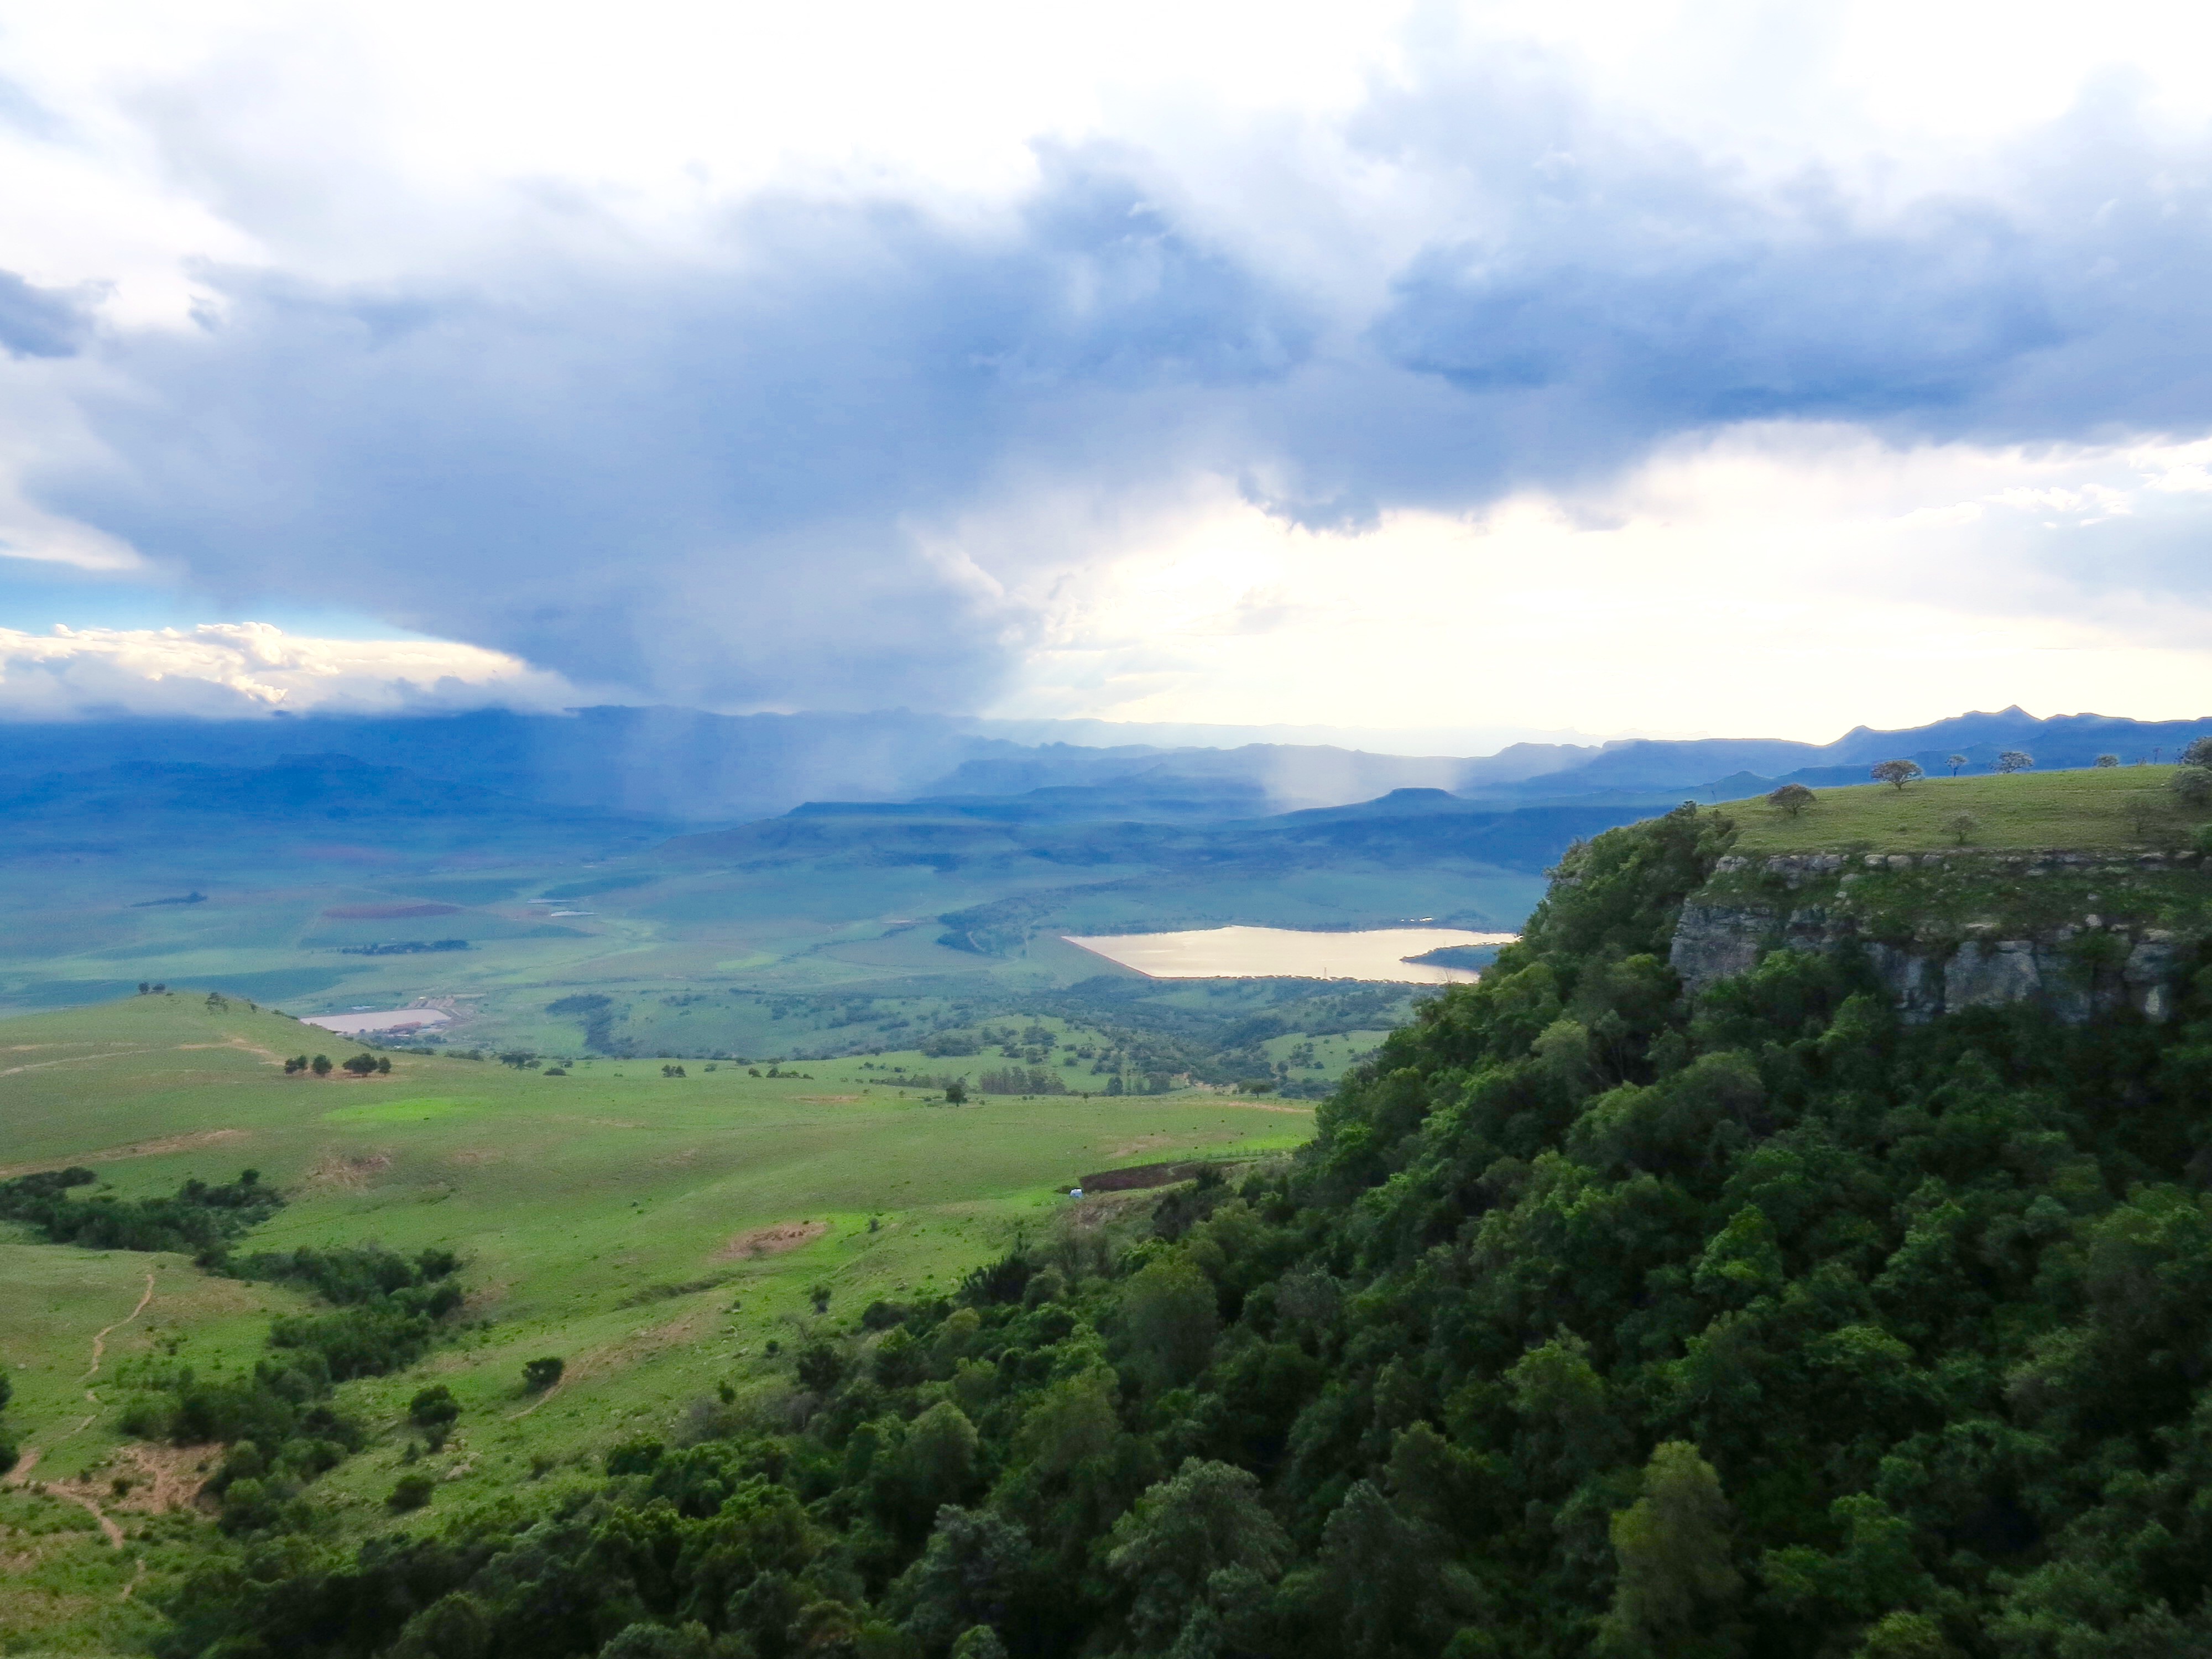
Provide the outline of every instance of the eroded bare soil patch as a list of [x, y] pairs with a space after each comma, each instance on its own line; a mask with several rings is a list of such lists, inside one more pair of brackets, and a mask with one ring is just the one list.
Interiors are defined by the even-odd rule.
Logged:
[[830, 1224], [820, 1221], [797, 1221], [757, 1228], [732, 1237], [716, 1255], [716, 1259], [756, 1258], [781, 1254], [796, 1249], [827, 1233]]

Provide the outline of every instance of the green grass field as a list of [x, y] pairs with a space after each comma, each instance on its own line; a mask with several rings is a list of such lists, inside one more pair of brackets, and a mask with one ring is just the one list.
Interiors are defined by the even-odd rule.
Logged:
[[[2142, 766], [2021, 775], [1925, 778], [1899, 789], [1881, 783], [1817, 790], [1817, 800], [1794, 818], [1758, 797], [1723, 805], [1740, 829], [1735, 851], [1754, 857], [1814, 851], [1924, 852], [1962, 847], [1989, 851], [2056, 849], [2086, 851], [2162, 850], [2185, 846], [2212, 817], [2212, 811], [2184, 806], [2169, 787], [2173, 766]], [[1963, 834], [1954, 821], [1963, 812], [1973, 820]]]
[[[829, 1322], [849, 1325], [871, 1300], [950, 1291], [970, 1268], [1070, 1216], [1063, 1189], [1089, 1170], [1194, 1156], [1243, 1158], [1291, 1149], [1310, 1133], [1309, 1105], [1199, 1092], [1099, 1098], [988, 1097], [959, 1108], [895, 1082], [893, 1065], [938, 1074], [1001, 1063], [900, 1054], [804, 1063], [799, 1078], [770, 1080], [729, 1066], [665, 1079], [659, 1061], [603, 1060], [567, 1078], [444, 1056], [397, 1054], [386, 1079], [285, 1077], [283, 1055], [354, 1049], [280, 1015], [184, 994], [0, 1021], [0, 1176], [85, 1163], [125, 1197], [168, 1192], [188, 1176], [222, 1181], [254, 1166], [291, 1200], [246, 1248], [380, 1243], [401, 1252], [444, 1245], [465, 1257], [462, 1333], [410, 1372], [343, 1385], [341, 1402], [378, 1431], [372, 1445], [318, 1483], [346, 1528], [394, 1526], [383, 1504], [404, 1447], [403, 1401], [428, 1377], [449, 1383], [465, 1408], [452, 1443], [422, 1467], [441, 1479], [434, 1511], [489, 1501], [635, 1431], [666, 1431], [692, 1401], [788, 1372], [765, 1351], [792, 1345], [816, 1319], [811, 1293], [829, 1291]], [[149, 1552], [159, 1576], [162, 1524], [123, 1504], [108, 1506], [127, 1536], [120, 1555], [104, 1542], [87, 1510], [23, 1487], [21, 1478], [102, 1486], [140, 1455], [116, 1427], [135, 1369], [170, 1355], [207, 1371], [251, 1365], [272, 1313], [304, 1305], [290, 1291], [209, 1277], [181, 1257], [53, 1246], [0, 1224], [0, 1358], [16, 1389], [7, 1419], [34, 1461], [0, 1506], [0, 1559], [22, 1562], [0, 1593], [0, 1649], [17, 1652], [36, 1631], [62, 1650], [101, 1651], [136, 1615], [118, 1599], [121, 1564]], [[550, 1395], [521, 1392], [522, 1362], [545, 1353], [565, 1358], [568, 1375]]]

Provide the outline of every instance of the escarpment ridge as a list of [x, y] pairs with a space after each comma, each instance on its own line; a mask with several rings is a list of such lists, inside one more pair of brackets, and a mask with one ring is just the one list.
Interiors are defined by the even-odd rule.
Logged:
[[[2207, 828], [2162, 785], [2172, 769], [2128, 769], [2121, 775], [1923, 781], [1909, 793], [1877, 787], [1832, 793], [1795, 818], [1760, 799], [1717, 809], [1737, 825], [1734, 848], [1717, 860], [1706, 883], [1686, 897], [1671, 941], [1668, 960], [1691, 993], [1752, 969], [1770, 950], [1858, 951], [1908, 1020], [1966, 1009], [2031, 1003], [2064, 1024], [2082, 1024], [2126, 1008], [2154, 1023], [2172, 1016], [2178, 983], [2194, 969], [2212, 927], [2212, 858], [2200, 846]], [[2070, 831], [2076, 845], [1962, 844], [1988, 831], [1972, 807], [1979, 805], [2000, 837]], [[1929, 831], [1947, 815], [1958, 846], [1931, 851]], [[1814, 844], [1805, 850], [1767, 850], [1793, 840]]]

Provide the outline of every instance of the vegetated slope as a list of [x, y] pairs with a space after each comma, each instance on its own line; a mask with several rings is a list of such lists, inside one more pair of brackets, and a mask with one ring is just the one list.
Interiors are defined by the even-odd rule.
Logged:
[[1376, 1656], [2075, 1656], [2198, 1652], [2212, 1643], [2212, 1522], [2200, 1501], [2212, 1455], [2212, 1212], [2205, 1195], [2212, 981], [2201, 975], [2171, 1024], [2061, 1028], [2022, 1008], [1901, 1024], [1850, 952], [1780, 951], [1686, 1005], [1663, 959], [1676, 915], [1734, 838], [1727, 818], [1688, 808], [1576, 848], [1523, 938], [1478, 986], [1449, 988], [1345, 1085], [1290, 1173], [1175, 1191], [1125, 1249], [1080, 1231], [975, 1275], [954, 1298], [886, 1308], [803, 1352], [783, 1401], [677, 1449], [645, 1438], [616, 1448], [597, 1497], [532, 1517], [500, 1516], [355, 1557], [301, 1541], [203, 1580], [177, 1603], [176, 1653], [750, 1654]]
[[[690, 1403], [779, 1378], [823, 1298], [843, 1319], [879, 1297], [946, 1288], [1060, 1209], [1078, 1176], [1131, 1164], [1276, 1154], [1310, 1133], [1312, 1109], [1204, 1092], [1027, 1098], [983, 1092], [979, 1074], [1006, 1060], [902, 1052], [789, 1068], [603, 1060], [558, 1076], [493, 1060], [389, 1052], [390, 1074], [286, 1073], [284, 1058], [321, 1049], [343, 1062], [356, 1046], [243, 1002], [192, 992], [0, 1020], [0, 1373], [9, 1384], [0, 1432], [30, 1463], [0, 1498], [0, 1651], [123, 1652], [191, 1555], [216, 1543], [201, 1508], [157, 1514], [216, 1477], [241, 1553], [276, 1547], [295, 1528], [353, 1540], [401, 1524], [386, 1503], [405, 1476], [429, 1476], [434, 1517], [565, 1487], [629, 1425], [678, 1424]], [[434, 1376], [365, 1374], [357, 1358], [319, 1340], [328, 1378], [315, 1376], [295, 1322], [342, 1304], [357, 1330], [360, 1298], [300, 1265], [356, 1260], [372, 1241], [406, 1262], [453, 1257], [469, 1301], [428, 1360]], [[410, 1401], [427, 1384], [445, 1387], [461, 1413], [443, 1448], [418, 1444]], [[357, 1448], [331, 1468], [297, 1430], [325, 1407], [362, 1430]], [[155, 1443], [162, 1437], [246, 1441], [276, 1473], [248, 1477], [249, 1456]], [[526, 1393], [525, 1365], [552, 1355], [568, 1365], [556, 1394]], [[404, 1321], [344, 1348], [393, 1359], [410, 1337]], [[113, 1549], [68, 1493], [100, 1502], [126, 1531]], [[970, 1103], [953, 1108], [929, 1080], [964, 1076]], [[273, 1389], [301, 1407], [295, 1422], [263, 1409]], [[1054, 1066], [1071, 1089], [1109, 1079]], [[231, 1400], [210, 1422], [207, 1389]]]

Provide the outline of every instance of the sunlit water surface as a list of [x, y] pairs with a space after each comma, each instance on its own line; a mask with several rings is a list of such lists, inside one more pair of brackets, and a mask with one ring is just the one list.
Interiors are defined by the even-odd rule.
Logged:
[[1406, 959], [1448, 945], [1478, 946], [1510, 944], [1517, 935], [1438, 927], [1388, 928], [1352, 933], [1328, 933], [1251, 927], [1230, 927], [1208, 930], [1114, 936], [1066, 936], [1068, 942], [1126, 967], [1158, 978], [1302, 977], [1422, 983], [1469, 982], [1480, 977], [1477, 970], [1411, 962]]

